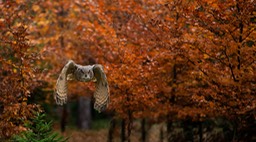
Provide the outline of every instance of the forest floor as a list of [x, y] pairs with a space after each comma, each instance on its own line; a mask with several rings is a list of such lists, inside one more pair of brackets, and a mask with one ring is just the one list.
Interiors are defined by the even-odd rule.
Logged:
[[68, 142], [106, 142], [107, 140], [108, 131], [107, 129], [95, 130], [85, 130], [87, 131], [74, 130], [70, 129], [72, 130], [67, 130], [63, 135], [67, 137], [69, 137], [69, 138]]
[[[100, 128], [88, 130], [85, 130], [83, 131], [73, 127], [68, 126], [66, 129], [66, 130], [62, 135], [69, 138], [68, 142], [107, 142], [108, 136], [108, 128]], [[148, 129], [147, 141], [150, 142], [155, 142], [159, 141], [159, 131], [161, 127], [161, 125], [155, 125]], [[140, 140], [141, 139], [139, 126], [136, 126], [136, 122], [134, 126], [133, 124], [133, 129], [130, 138], [132, 142], [139, 142]], [[113, 138], [114, 137], [113, 141], [116, 142], [120, 142], [120, 138], [121, 136], [120, 131], [120, 127], [119, 127], [114, 130]], [[60, 133], [60, 129], [55, 127], [55, 130]], [[164, 140], [163, 140], [164, 142], [166, 141]]]

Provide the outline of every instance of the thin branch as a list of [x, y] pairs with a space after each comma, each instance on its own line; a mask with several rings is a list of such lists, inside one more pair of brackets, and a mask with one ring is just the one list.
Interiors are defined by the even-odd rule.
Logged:
[[229, 66], [227, 64], [220, 59], [216, 57], [215, 57], [212, 55], [211, 55], [205, 51], [204, 51], [198, 47], [197, 48], [198, 50], [212, 58], [216, 59], [217, 60], [221, 63], [226, 66]]
[[211, 83], [219, 88], [220, 88], [219, 83], [218, 83], [211, 78], [209, 76], [206, 72], [195, 64], [192, 60], [185, 56], [182, 57], [184, 57], [195, 66], [197, 66], [200, 72], [201, 72], [205, 75], [210, 79]]
[[229, 63], [228, 67], [229, 66], [234, 82], [235, 81], [236, 83], [238, 80], [236, 78], [233, 70], [232, 65], [226, 51], [226, 46], [224, 50], [224, 55], [225, 55]]
[[248, 37], [249, 37], [251, 33], [255, 31], [256, 27], [253, 27], [251, 30], [249, 29], [250, 30], [245, 36], [242, 40], [243, 41]]
[[228, 30], [229, 33], [234, 41], [237, 42], [237, 41], [233, 34], [231, 34], [239, 28], [237, 26], [235, 29], [231, 31], [232, 30]]

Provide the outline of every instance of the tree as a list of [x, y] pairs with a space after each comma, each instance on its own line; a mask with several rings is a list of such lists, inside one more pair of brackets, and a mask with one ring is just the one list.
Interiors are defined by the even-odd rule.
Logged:
[[[255, 68], [255, 60], [254, 56], [255, 52], [255, 42], [253, 38], [255, 37], [255, 6], [252, 1], [206, 1], [196, 1], [187, 4], [184, 9], [184, 15], [187, 19], [187, 23], [190, 27], [190, 31], [184, 35], [183, 56], [197, 69], [194, 71], [194, 76], [197, 83], [202, 84], [197, 89], [193, 88], [197, 93], [196, 99], [208, 105], [209, 109], [216, 109], [216, 114], [224, 115], [229, 118], [235, 119], [240, 115], [255, 108], [254, 104], [255, 84], [255, 75], [253, 71]], [[189, 91], [194, 92], [191, 88]]]
[[0, 28], [1, 32], [0, 39], [0, 68], [1, 66], [0, 75], [0, 95], [0, 104], [1, 108], [0, 115], [0, 138], [3, 139], [8, 138], [15, 134], [25, 130], [23, 125], [23, 121], [25, 121], [29, 118], [33, 116], [33, 112], [40, 109], [38, 105], [28, 103], [28, 99], [31, 95], [34, 88], [38, 87], [40, 84], [37, 79], [41, 77], [37, 74], [40, 70], [40, 68], [36, 66], [36, 62], [40, 59], [40, 55], [36, 53], [38, 50], [30, 45], [28, 37], [29, 33], [27, 29], [31, 18], [28, 14], [25, 19], [21, 17], [28, 11], [23, 3], [20, 3], [12, 1], [0, 2]]
[[[238, 138], [241, 132], [237, 132], [249, 126], [250, 121], [254, 116], [247, 112], [250, 112], [255, 109], [255, 96], [252, 94], [255, 94], [255, 75], [252, 70], [255, 70], [255, 39], [255, 4], [251, 1], [219, 1], [217, 0], [209, 1], [197, 0], [199, 1], [184, 2], [182, 5], [183, 9], [181, 9], [184, 14], [181, 16], [185, 19], [187, 26], [189, 28], [188, 32], [184, 33], [181, 42], [183, 43], [180, 49], [182, 49], [182, 55], [194, 69], [189, 71], [193, 76], [191, 81], [194, 81], [187, 90], [187, 94], [191, 92], [193, 101], [197, 102], [197, 105], [213, 112], [208, 111], [204, 112], [202, 116], [211, 117], [216, 117], [221, 116], [233, 122], [234, 139]], [[244, 116], [247, 115], [247, 120]]]
[[14, 136], [13, 140], [17, 142], [56, 142], [66, 142], [67, 140], [67, 138], [62, 137], [64, 136], [59, 136], [59, 134], [55, 132], [54, 133], [52, 128], [52, 124], [51, 120], [50, 122], [46, 120], [46, 115], [42, 113], [37, 113], [33, 119], [32, 120], [32, 121], [24, 125], [27, 130], [18, 135]]

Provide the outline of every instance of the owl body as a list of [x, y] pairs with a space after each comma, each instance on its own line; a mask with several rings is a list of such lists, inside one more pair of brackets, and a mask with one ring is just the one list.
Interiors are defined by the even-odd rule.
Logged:
[[68, 84], [68, 80], [74, 80], [82, 82], [87, 82], [91, 81], [95, 82], [96, 89], [94, 93], [95, 102], [94, 104], [94, 108], [100, 112], [106, 109], [109, 103], [109, 89], [107, 79], [102, 66], [98, 64], [85, 66], [79, 65], [70, 60], [63, 68], [58, 78], [56, 85], [56, 89], [55, 93], [54, 98], [55, 99], [57, 104], [62, 105], [67, 102], [67, 96], [68, 90], [67, 86]]

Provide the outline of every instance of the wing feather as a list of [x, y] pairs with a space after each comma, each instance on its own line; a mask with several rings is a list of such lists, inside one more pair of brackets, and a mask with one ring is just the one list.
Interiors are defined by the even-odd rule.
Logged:
[[66, 103], [67, 99], [68, 88], [67, 85], [67, 78], [69, 74], [73, 75], [74, 73], [75, 67], [76, 69], [76, 64], [71, 60], [69, 60], [69, 61], [63, 68], [60, 74], [56, 83], [56, 89], [54, 94], [54, 98], [56, 102], [58, 105], [62, 105]]
[[98, 64], [95, 64], [93, 68], [94, 76], [96, 79], [96, 89], [94, 93], [95, 102], [94, 105], [94, 109], [98, 110], [100, 112], [106, 109], [109, 103], [109, 88], [107, 80], [106, 74], [105, 74], [102, 66]]

